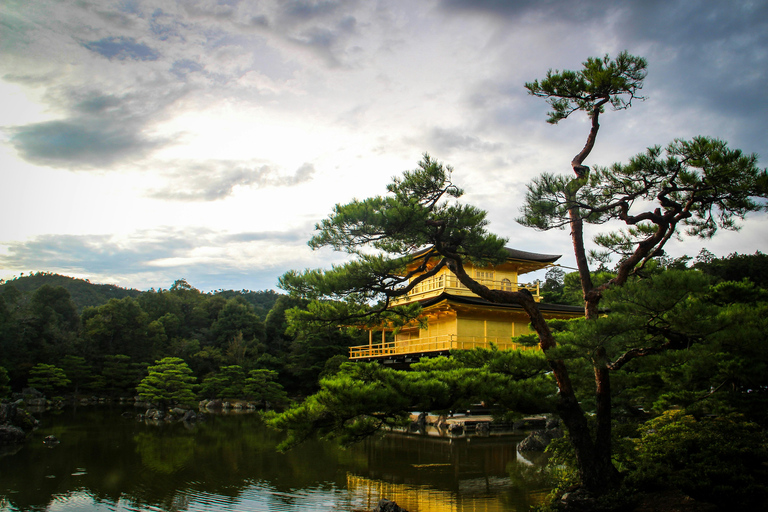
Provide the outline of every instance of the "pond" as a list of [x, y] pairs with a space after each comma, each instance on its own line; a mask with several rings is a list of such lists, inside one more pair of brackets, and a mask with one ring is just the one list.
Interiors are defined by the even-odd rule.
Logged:
[[[194, 425], [176, 424], [153, 425], [120, 416], [126, 409], [104, 406], [48, 411], [38, 416], [42, 424], [30, 441], [15, 453], [0, 458], [0, 511], [90, 512], [95, 511], [339, 511], [372, 510], [380, 498], [391, 499], [410, 512], [522, 511], [541, 501], [548, 491], [537, 475], [542, 461], [531, 462], [518, 455], [515, 445], [523, 438], [507, 436], [444, 438], [392, 433], [342, 449], [331, 442], [308, 442], [284, 454], [275, 450], [282, 436], [264, 426], [258, 414], [207, 415], [205, 420]], [[49, 448], [42, 440], [49, 435], [55, 435], [61, 442]]]

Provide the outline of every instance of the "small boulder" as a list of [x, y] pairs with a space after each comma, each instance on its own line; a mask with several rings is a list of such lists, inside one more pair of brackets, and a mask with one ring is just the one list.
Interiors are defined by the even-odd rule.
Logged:
[[26, 435], [24, 431], [18, 427], [5, 424], [7, 425], [0, 425], [0, 446], [14, 445], [22, 443], [25, 439]]
[[519, 452], [534, 451], [543, 451], [550, 443], [554, 439], [561, 438], [564, 434], [562, 429], [554, 429], [550, 430], [539, 430], [531, 432], [524, 440], [519, 443], [517, 448]]
[[381, 499], [377, 505], [372, 512], [408, 512], [399, 506], [394, 502], [387, 499]]

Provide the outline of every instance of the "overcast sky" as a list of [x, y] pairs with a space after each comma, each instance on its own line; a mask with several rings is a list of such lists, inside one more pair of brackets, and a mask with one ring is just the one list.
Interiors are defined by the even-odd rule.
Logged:
[[[584, 116], [552, 125], [546, 123], [547, 104], [527, 94], [522, 84], [544, 76], [548, 69], [578, 69], [585, 58], [628, 51], [650, 61], [641, 104], [602, 116], [599, 140], [586, 164], [595, 166], [626, 160], [649, 146], [700, 135], [722, 138], [732, 146], [759, 155], [761, 168], [768, 160], [768, 1], [721, 2], [688, 0], [611, 1], [499, 0], [324, 0], [278, 1], [4, 0], [0, 5], [0, 277], [7, 279], [31, 271], [50, 271], [138, 289], [166, 288], [181, 277], [200, 290], [276, 288], [277, 277], [289, 269], [326, 267], [343, 259], [329, 250], [311, 251], [306, 244], [317, 223], [329, 214], [335, 204], [383, 193], [392, 176], [415, 167], [424, 152], [455, 168], [454, 181], [466, 190], [465, 201], [488, 210], [491, 231], [508, 238], [511, 248], [563, 255], [562, 264], [574, 265], [567, 231], [537, 232], [515, 223], [527, 182], [543, 171], [570, 173], [569, 161], [582, 147], [589, 127]], [[712, 241], [686, 240], [669, 247], [671, 254], [696, 256], [704, 245], [718, 256], [768, 250], [768, 221], [764, 214], [748, 217], [740, 233], [721, 232]]]

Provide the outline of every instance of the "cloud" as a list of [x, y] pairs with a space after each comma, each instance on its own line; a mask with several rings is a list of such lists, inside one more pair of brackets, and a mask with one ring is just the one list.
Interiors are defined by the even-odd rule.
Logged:
[[[67, 120], [37, 123], [8, 129], [11, 143], [23, 158], [29, 162], [56, 167], [75, 168], [105, 168], [122, 161], [139, 159], [153, 150], [165, 145], [170, 141], [157, 137], [149, 137], [144, 134], [141, 126], [130, 122], [116, 122], [83, 118], [72, 118]], [[102, 109], [107, 107], [94, 102], [83, 106], [83, 108]]]
[[142, 43], [137, 43], [134, 38], [126, 37], [108, 37], [97, 41], [88, 42], [83, 44], [84, 47], [101, 55], [109, 59], [123, 60], [152, 61], [158, 60], [160, 56], [159, 52]]
[[428, 137], [430, 144], [443, 154], [449, 155], [456, 151], [485, 152], [495, 151], [504, 146], [501, 143], [485, 141], [476, 136], [467, 134], [468, 129], [449, 129], [438, 127], [434, 127], [430, 132]]
[[189, 91], [189, 87], [160, 80], [155, 83], [137, 87], [127, 85], [120, 89], [98, 83], [81, 85], [50, 84], [45, 97], [48, 103], [63, 113], [60, 119], [18, 126], [4, 127], [9, 142], [23, 159], [32, 163], [71, 170], [108, 170], [140, 161], [156, 151], [173, 143], [173, 137], [156, 135], [152, 131], [152, 127], [164, 119], [168, 110]]
[[166, 200], [189, 201], [215, 201], [231, 196], [237, 187], [288, 187], [298, 185], [311, 180], [315, 172], [314, 166], [309, 163], [302, 164], [293, 174], [284, 175], [270, 165], [258, 165], [245, 162], [217, 161], [207, 161], [203, 162], [175, 162], [164, 164], [165, 168], [171, 167], [175, 169], [164, 173], [168, 182], [167, 186], [149, 193], [149, 197]]

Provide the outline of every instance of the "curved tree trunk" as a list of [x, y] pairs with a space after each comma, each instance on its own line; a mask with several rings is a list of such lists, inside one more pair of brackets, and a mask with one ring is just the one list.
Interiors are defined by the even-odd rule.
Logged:
[[[610, 377], [606, 359], [599, 372], [596, 365], [595, 375], [598, 392], [597, 428], [594, 440], [586, 417], [575, 393], [566, 364], [562, 359], [553, 359], [548, 357], [548, 362], [556, 380], [559, 392], [557, 410], [568, 431], [575, 452], [580, 479], [585, 489], [595, 494], [601, 494], [606, 491], [615, 488], [619, 481], [619, 475], [611, 461], [611, 420]], [[450, 267], [460, 280], [470, 291], [491, 302], [517, 304], [521, 306], [529, 316], [533, 328], [537, 333], [542, 351], [546, 354], [558, 345], [537, 303], [528, 291], [509, 292], [490, 289], [472, 279], [466, 272], [459, 257], [452, 255]]]

